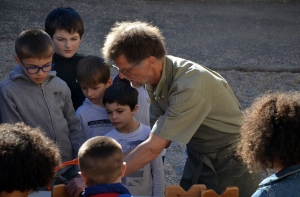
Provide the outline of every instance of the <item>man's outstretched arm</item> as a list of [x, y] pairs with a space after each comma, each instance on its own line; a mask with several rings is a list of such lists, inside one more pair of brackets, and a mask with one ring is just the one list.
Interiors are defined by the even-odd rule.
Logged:
[[165, 147], [168, 147], [171, 142], [172, 141], [166, 140], [151, 133], [150, 132], [149, 138], [139, 145], [129, 153], [127, 155], [125, 158], [126, 166], [126, 171], [125, 176], [126, 176], [138, 170], [143, 167], [147, 164], [149, 163], [159, 155]]

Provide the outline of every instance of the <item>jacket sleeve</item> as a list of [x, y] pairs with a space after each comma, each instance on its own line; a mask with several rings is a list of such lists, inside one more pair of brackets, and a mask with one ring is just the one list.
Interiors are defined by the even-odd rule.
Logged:
[[158, 197], [163, 197], [164, 195], [165, 176], [164, 171], [164, 167], [162, 159], [162, 153], [160, 153], [159, 156], [150, 163], [151, 167], [152, 174], [153, 180], [153, 196]]
[[18, 112], [17, 108], [13, 100], [9, 94], [9, 92], [7, 92], [5, 87], [1, 86], [0, 87], [0, 124], [3, 123], [9, 123], [24, 122]]
[[63, 109], [64, 116], [67, 121], [69, 130], [69, 135], [73, 150], [74, 157], [77, 158], [78, 156], [78, 151], [81, 146], [84, 142], [84, 135], [81, 127], [79, 118], [76, 116], [75, 112], [71, 98], [71, 93], [68, 87], [66, 87], [65, 102], [64, 111]]

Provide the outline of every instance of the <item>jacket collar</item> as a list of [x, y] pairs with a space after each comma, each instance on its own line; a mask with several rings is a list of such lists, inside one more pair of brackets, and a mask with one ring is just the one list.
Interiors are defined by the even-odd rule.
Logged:
[[[168, 95], [164, 95], [162, 94], [166, 91], [162, 91], [166, 88], [172, 87], [171, 86], [173, 79], [174, 74], [173, 71], [173, 65], [172, 60], [168, 57], [173, 57], [171, 56], [167, 56], [164, 58], [163, 71], [159, 82], [157, 85], [147, 84], [146, 85], [146, 89], [151, 92], [157, 97], [165, 97]], [[169, 75], [172, 75], [172, 77], [169, 77]], [[168, 73], [168, 78], [167, 76]]]
[[259, 185], [260, 186], [271, 184], [273, 182], [277, 181], [297, 172], [300, 173], [300, 164], [295, 164], [297, 165], [293, 165], [285, 168], [275, 174], [272, 175], [268, 178], [262, 181]]
[[110, 184], [101, 184], [93, 186], [87, 187], [84, 190], [82, 194], [83, 196], [87, 196], [96, 194], [107, 193], [111, 193], [126, 194], [130, 194], [129, 190], [124, 186], [120, 183], [114, 183]]

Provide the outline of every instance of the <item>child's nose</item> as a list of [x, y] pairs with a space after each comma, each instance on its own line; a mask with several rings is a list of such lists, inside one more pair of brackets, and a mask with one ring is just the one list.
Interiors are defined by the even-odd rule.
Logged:
[[117, 114], [116, 113], [112, 113], [112, 118], [115, 119], [117, 118]]
[[66, 40], [68, 41], [65, 41], [65, 47], [69, 48], [70, 46], [70, 41]]
[[126, 74], [125, 76], [122, 72], [119, 71], [119, 77], [122, 79], [126, 78]]
[[87, 95], [90, 96], [92, 95], [92, 91], [88, 89], [87, 91]]

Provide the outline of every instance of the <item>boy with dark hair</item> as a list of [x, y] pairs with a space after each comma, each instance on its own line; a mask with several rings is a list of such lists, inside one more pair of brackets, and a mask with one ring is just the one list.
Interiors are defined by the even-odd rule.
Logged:
[[106, 133], [114, 128], [110, 122], [103, 104], [102, 100], [104, 92], [111, 84], [112, 80], [110, 76], [110, 70], [109, 66], [105, 63], [103, 59], [99, 57], [90, 55], [80, 60], [77, 67], [77, 80], [81, 87], [82, 91], [86, 98], [82, 105], [76, 111], [76, 116], [80, 119], [82, 128], [84, 133], [85, 139], [86, 140], [92, 137], [105, 135]]
[[[105, 135], [106, 136], [111, 137], [118, 141], [122, 145], [123, 152], [127, 152], [134, 148], [147, 139], [150, 133], [150, 127], [138, 122], [133, 118], [138, 108], [138, 91], [130, 85], [129, 80], [121, 79], [116, 83], [114, 83], [104, 92], [103, 103], [106, 109], [109, 119], [116, 128]], [[162, 156], [161, 154], [150, 163], [136, 172], [129, 175], [123, 178], [122, 182], [130, 191], [133, 195], [144, 196], [164, 196], [164, 170], [163, 165]]]
[[4, 124], [0, 124], [0, 159], [1, 163], [0, 168], [0, 196], [28, 196], [29, 192], [33, 191], [37, 191], [39, 187], [45, 186], [53, 177], [55, 167], [59, 165], [60, 161], [60, 155], [57, 146], [50, 140], [45, 137], [40, 129], [36, 128], [32, 128], [22, 123], [10, 124], [6, 123]]
[[81, 173], [82, 178], [87, 186], [84, 190], [82, 194], [84, 196], [95, 196], [99, 197], [103, 196], [110, 197], [118, 197], [116, 196], [130, 197], [131, 195], [127, 188], [120, 183], [123, 176], [126, 168], [126, 164], [123, 160], [122, 148], [118, 142], [111, 138], [102, 136], [98, 136], [90, 139], [85, 142], [80, 149], [78, 154], [79, 162]]
[[85, 98], [81, 90], [79, 85], [76, 81], [76, 67], [78, 62], [85, 56], [77, 53], [84, 31], [84, 25], [82, 20], [79, 14], [73, 9], [69, 7], [59, 7], [50, 12], [47, 17], [45, 21], [45, 31], [49, 34], [53, 41], [55, 53], [54, 52], [53, 58], [54, 64], [55, 62], [54, 70], [57, 71], [57, 76], [64, 80], [67, 84], [71, 91], [71, 96], [73, 104], [75, 111], [81, 105]]
[[[22, 32], [16, 40], [15, 45], [16, 56], [14, 55], [15, 59], [18, 64], [13, 70], [9, 72], [9, 78], [0, 82], [0, 123], [13, 123], [22, 122], [33, 127], [40, 127], [43, 132], [52, 140], [57, 144], [61, 152], [63, 162], [71, 160], [77, 157], [78, 150], [84, 141], [83, 133], [80, 127], [80, 121], [76, 116], [72, 104], [70, 91], [66, 83], [56, 76], [56, 71], [51, 71], [52, 65], [52, 58], [54, 51], [52, 40], [48, 34], [41, 30], [28, 30]], [[77, 175], [76, 167], [71, 168], [67, 167], [61, 170], [61, 174], [67, 179], [71, 179], [72, 177]]]
[[261, 96], [255, 100], [251, 107], [246, 110], [246, 114], [244, 122], [241, 128], [241, 138], [238, 145], [238, 152], [242, 159], [247, 165], [250, 171], [260, 171], [260, 169], [268, 171], [272, 168], [276, 173], [263, 180], [259, 185], [259, 187], [252, 197], [266, 197], [270, 196], [279, 197], [289, 197], [300, 196], [300, 138], [300, 93], [296, 92], [288, 93], [278, 93], [278, 92]]

